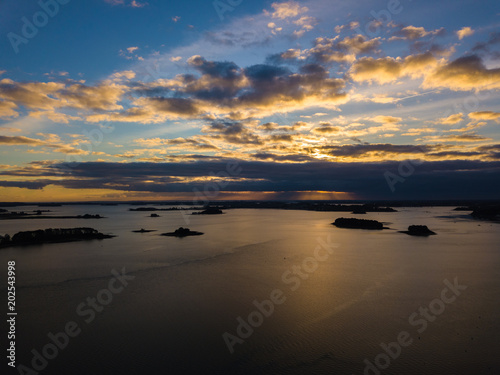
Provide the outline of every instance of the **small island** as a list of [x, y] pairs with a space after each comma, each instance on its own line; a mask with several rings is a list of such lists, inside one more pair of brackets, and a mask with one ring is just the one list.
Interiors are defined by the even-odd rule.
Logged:
[[142, 228], [139, 230], [135, 230], [131, 232], [138, 233], [147, 233], [152, 232], [157, 230], [147, 230]]
[[332, 224], [339, 228], [363, 229], [378, 230], [385, 229], [382, 223], [375, 220], [360, 219], [352, 218], [338, 218]]
[[61, 228], [18, 232], [11, 237], [8, 234], [4, 236], [0, 236], [0, 248], [16, 246], [22, 246], [34, 244], [54, 243], [80, 241], [88, 240], [112, 238], [116, 236], [101, 233], [95, 229], [82, 227], [83, 228]]
[[98, 219], [105, 218], [97, 214], [93, 215], [89, 214], [85, 214], [83, 215], [77, 215], [76, 218], [83, 219]]
[[150, 216], [150, 217], [155, 218], [159, 217], [161, 216], [155, 213], [152, 213]]
[[210, 215], [223, 214], [223, 211], [220, 209], [216, 207], [209, 207], [204, 210], [200, 212], [193, 212], [192, 215]]
[[182, 237], [191, 236], [202, 235], [205, 233], [194, 231], [189, 230], [191, 229], [181, 227], [179, 228], [173, 232], [164, 233], [161, 235], [166, 236]]
[[436, 233], [428, 229], [429, 228], [425, 225], [413, 225], [409, 226], [407, 231], [400, 231], [401, 233], [405, 233], [409, 235], [418, 236], [423, 236], [436, 235]]

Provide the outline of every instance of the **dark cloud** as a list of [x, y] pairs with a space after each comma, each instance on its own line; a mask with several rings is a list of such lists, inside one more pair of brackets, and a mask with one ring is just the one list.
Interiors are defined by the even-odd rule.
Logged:
[[223, 61], [225, 62], [209, 61], [200, 56], [194, 56], [189, 59], [188, 63], [200, 72], [205, 75], [221, 78], [228, 79], [234, 79], [240, 75], [240, 70], [238, 66], [233, 62]]
[[[351, 192], [360, 198], [371, 199], [422, 199], [499, 198], [500, 170], [500, 161], [492, 162], [461, 160], [414, 163], [408, 162], [356, 163], [343, 163], [321, 162], [284, 163], [222, 159], [218, 161], [202, 161], [186, 163], [109, 163], [103, 162], [82, 163], [71, 166], [65, 163], [32, 170], [32, 175], [41, 178], [57, 174], [59, 169], [70, 168], [72, 179], [44, 180], [43, 184], [51, 184], [78, 189], [89, 189], [102, 188], [129, 191], [170, 192], [192, 192], [194, 188], [202, 190], [206, 187], [206, 183], [198, 182], [185, 182], [181, 178], [207, 176], [227, 169], [229, 163], [237, 163], [241, 170], [237, 179], [233, 179], [223, 190], [228, 191], [299, 191], [314, 190]], [[394, 193], [390, 190], [385, 176], [389, 173], [398, 175], [402, 169], [406, 172], [402, 182], [396, 184]], [[266, 160], [273, 155], [262, 154], [257, 156]], [[15, 171], [2, 173], [13, 176], [18, 175]], [[26, 169], [22, 175], [26, 175]]]
[[486, 54], [487, 55], [498, 58], [499, 53], [498, 51], [494, 51], [493, 52], [492, 47], [498, 44], [500, 44], [500, 31], [496, 31], [498, 32], [494, 32], [490, 33], [490, 36], [487, 42], [477, 42], [471, 50], [478, 53], [482, 52]]
[[12, 187], [23, 188], [33, 190], [40, 190], [44, 188], [48, 183], [47, 181], [0, 181], [0, 187]]
[[184, 98], [174, 98], [156, 97], [145, 99], [156, 111], [171, 113], [179, 115], [183, 115], [196, 116], [200, 112], [193, 100]]
[[257, 160], [267, 160], [283, 162], [311, 162], [316, 160], [310, 156], [304, 155], [293, 154], [291, 155], [281, 155], [270, 153], [256, 153], [249, 156]]
[[256, 84], [260, 82], [263, 83], [274, 80], [280, 77], [284, 77], [291, 74], [291, 71], [285, 68], [272, 65], [260, 64], [256, 64], [258, 65], [253, 65], [245, 69], [245, 75], [248, 77]]
[[262, 144], [262, 140], [255, 134], [250, 130], [243, 124], [239, 122], [225, 121], [212, 121], [209, 125], [203, 128], [202, 131], [209, 134], [213, 139], [222, 139], [228, 143], [237, 144], [249, 144], [258, 145]]
[[365, 155], [369, 153], [374, 153], [411, 154], [420, 154], [430, 152], [439, 146], [421, 145], [404, 145], [382, 144], [358, 144], [354, 145], [330, 146], [323, 146], [319, 148], [324, 151], [333, 156], [353, 157], [357, 157]]

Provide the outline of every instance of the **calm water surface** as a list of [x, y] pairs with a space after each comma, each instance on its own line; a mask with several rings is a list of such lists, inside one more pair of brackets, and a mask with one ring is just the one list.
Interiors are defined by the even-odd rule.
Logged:
[[[402, 208], [396, 213], [371, 213], [357, 217], [383, 221], [390, 229], [379, 231], [340, 229], [330, 225], [336, 218], [355, 216], [349, 213], [239, 209], [214, 216], [186, 216], [177, 211], [156, 212], [162, 217], [150, 218], [148, 212], [131, 212], [126, 205], [114, 206], [65, 206], [52, 208], [52, 215], [100, 214], [107, 219], [87, 219], [8, 220], [0, 222], [0, 233], [49, 228], [87, 226], [118, 236], [108, 240], [34, 246], [0, 250], [1, 278], [6, 281], [6, 261], [15, 259], [17, 272], [17, 363], [31, 367], [32, 349], [40, 351], [50, 341], [46, 334], [62, 331], [68, 321], [76, 322], [81, 331], [40, 373], [49, 374], [350, 374], [500, 374], [500, 322], [500, 224], [473, 220], [449, 207]], [[107, 287], [113, 271], [124, 269], [135, 278], [87, 324], [76, 307]], [[238, 337], [238, 325], [256, 310], [255, 301], [269, 300], [272, 290], [282, 291], [282, 303], [273, 305], [273, 311], [235, 343], [231, 354], [223, 338], [225, 332]], [[439, 302], [446, 279], [453, 284], [455, 278], [465, 289], [450, 303]], [[398, 232], [413, 224], [424, 224], [439, 234], [428, 238], [413, 237]], [[381, 345], [396, 341], [403, 331], [409, 343], [385, 362]], [[160, 236], [163, 232], [173, 231], [180, 226], [203, 232], [203, 236], [180, 238]], [[330, 254], [321, 251], [324, 261], [311, 261], [319, 243], [335, 243]], [[411, 322], [411, 315], [430, 304], [434, 310], [424, 324], [420, 315]], [[159, 230], [142, 234], [130, 232], [141, 228]], [[2, 325], [2, 338], [6, 337], [6, 326]], [[300, 267], [300, 277], [291, 274]], [[0, 293], [6, 296], [5, 282]]]

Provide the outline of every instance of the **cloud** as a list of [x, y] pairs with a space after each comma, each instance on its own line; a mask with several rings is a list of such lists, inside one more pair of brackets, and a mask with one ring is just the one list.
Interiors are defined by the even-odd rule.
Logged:
[[381, 57], [383, 58], [363, 57], [355, 62], [349, 71], [354, 81], [362, 81], [377, 82], [381, 84], [392, 82], [402, 77], [407, 76], [414, 78], [421, 76], [438, 65], [438, 60], [429, 52], [421, 54], [411, 55], [404, 58]]
[[328, 123], [321, 123], [319, 127], [317, 127], [313, 128], [312, 132], [315, 133], [322, 135], [329, 135], [327, 134], [337, 133], [341, 131], [341, 128], [334, 126]]
[[47, 110], [45, 111], [33, 111], [29, 113], [30, 118], [31, 117], [38, 118], [44, 117], [52, 121], [52, 122], [59, 123], [69, 124], [70, 121], [81, 120], [83, 119], [81, 117], [68, 115], [61, 112], [56, 112], [51, 110]]
[[40, 190], [44, 188], [48, 183], [51, 183], [48, 181], [0, 181], [0, 187], [14, 187], [33, 190]]
[[376, 153], [377, 154], [393, 155], [395, 154], [399, 155], [404, 154], [424, 154], [435, 149], [435, 146], [423, 145], [403, 145], [381, 144], [359, 144], [357, 145], [327, 146], [320, 147], [322, 150], [333, 156], [340, 157], [347, 157], [358, 158], [364, 155]]
[[[236, 163], [241, 168], [241, 172], [235, 180], [227, 179], [228, 183], [221, 191], [305, 191], [314, 190], [351, 192], [358, 199], [444, 199], [467, 198], [476, 196], [488, 199], [499, 196], [497, 187], [500, 182], [500, 161], [458, 160], [430, 161], [419, 163], [412, 176], [406, 180], [404, 184], [398, 184], [396, 191], [391, 193], [383, 174], [389, 172], [397, 173], [400, 161], [360, 163], [311, 162], [307, 160], [307, 156], [298, 156], [299, 161], [278, 162], [260, 161], [247, 161], [223, 158], [205, 161], [160, 163], [156, 162], [133, 162], [125, 163], [93, 162], [81, 163], [71, 167], [72, 179], [60, 179], [61, 171], [70, 166], [64, 163], [40, 166], [0, 172], [3, 175], [12, 178], [18, 175], [27, 176], [31, 174], [35, 178], [32, 182], [45, 186], [51, 184], [71, 189], [107, 189], [134, 192], [192, 192], [194, 188], [203, 191], [207, 182], [214, 178], [213, 171], [225, 171], [229, 163]], [[494, 156], [495, 148], [482, 150]], [[273, 156], [261, 154], [256, 156], [266, 160]], [[419, 150], [415, 150], [408, 155], [418, 155]], [[374, 149], [384, 149], [383, 145], [376, 145]], [[343, 151], [349, 154], [349, 149]]]
[[106, 0], [104, 1], [114, 6], [119, 5], [137, 8], [141, 8], [149, 4], [147, 2], [143, 3], [142, 3], [135, 0], [130, 1], [128, 0]]
[[480, 111], [478, 112], [472, 112], [468, 114], [468, 117], [474, 120], [496, 120], [500, 119], [500, 112], [488, 111]]
[[130, 53], [130, 54], [134, 52], [140, 48], [136, 46], [132, 46], [134, 47], [129, 47], [125, 49]]
[[457, 114], [453, 114], [449, 116], [444, 118], [440, 118], [435, 121], [435, 123], [439, 124], [452, 125], [456, 124], [462, 121], [463, 119], [463, 113], [459, 113]]
[[240, 119], [254, 116], [261, 117], [278, 112], [304, 110], [309, 107], [335, 108], [336, 105], [347, 101], [347, 94], [341, 91], [345, 86], [345, 80], [338, 78], [330, 78], [327, 70], [319, 64], [305, 64], [295, 72], [289, 69], [268, 64], [258, 64], [243, 68], [238, 67], [235, 63], [227, 61], [209, 61], [196, 54], [187, 60], [188, 64], [199, 72], [201, 76], [182, 74], [173, 79], [139, 84], [134, 87], [136, 94], [142, 96], [134, 101], [134, 105], [146, 112], [159, 111], [165, 114], [169, 113], [188, 116], [228, 116], [234, 119]]
[[262, 141], [261, 138], [250, 130], [243, 124], [239, 122], [223, 121], [212, 121], [209, 125], [202, 128], [202, 132], [210, 134], [212, 140], [216, 140], [221, 139], [230, 144], [242, 144], [261, 145]]
[[402, 121], [402, 118], [399, 117], [387, 116], [380, 115], [372, 118], [367, 118], [367, 119], [378, 123], [385, 124], [394, 124], [398, 123]]
[[40, 134], [47, 139], [44, 140], [26, 137], [24, 136], [0, 136], [0, 145], [13, 146], [23, 146], [46, 147], [51, 149], [55, 152], [66, 154], [86, 154], [87, 152], [61, 141], [58, 136], [50, 134]]
[[491, 47], [495, 45], [500, 43], [500, 32], [496, 31], [498, 32], [491, 32], [488, 41], [484, 42], [477, 42], [472, 49], [472, 51], [477, 52], [485, 52], [490, 55], [494, 58], [498, 58], [498, 52], [491, 52]]
[[134, 140], [134, 142], [142, 146], [149, 147], [155, 147], [164, 146], [179, 147], [183, 150], [189, 149], [208, 150], [218, 150], [219, 148], [212, 144], [208, 142], [204, 141], [203, 142], [192, 138], [184, 138], [180, 137], [172, 139], [168, 139], [160, 138], [159, 137], [146, 139], [142, 138]]
[[487, 69], [484, 65], [481, 58], [476, 55], [471, 55], [459, 58], [436, 69], [433, 73], [426, 76], [423, 85], [426, 88], [446, 87], [452, 90], [459, 91], [496, 89], [500, 88], [500, 68], [494, 69]]
[[17, 105], [13, 102], [8, 101], [0, 100], [0, 118], [17, 117], [19, 116], [18, 112], [16, 111]]
[[381, 43], [379, 38], [368, 39], [362, 35], [356, 35], [351, 37], [347, 37], [340, 39], [337, 37], [331, 38], [319, 37], [314, 40], [312, 48], [303, 50], [297, 49], [290, 49], [284, 52], [272, 55], [267, 59], [271, 62], [276, 63], [281, 63], [289, 61], [301, 61], [309, 59], [308, 61], [321, 64], [338, 63], [351, 63], [355, 61], [357, 55], [366, 54], [377, 53]]
[[458, 35], [459, 40], [461, 40], [466, 37], [470, 36], [474, 34], [474, 30], [472, 28], [468, 27], [463, 27], [463, 28], [457, 31], [456, 30], [457, 37]]
[[112, 77], [118, 80], [127, 79], [127, 80], [131, 80], [135, 78], [136, 74], [134, 71], [128, 70], [127, 71], [123, 71], [119, 72], [113, 74]]
[[294, 1], [286, 1], [288, 2], [276, 3], [271, 3], [271, 7], [275, 10], [270, 14], [272, 18], [279, 19], [293, 18], [308, 11], [308, 7], [301, 7], [300, 4]]
[[58, 101], [49, 95], [55, 94], [59, 91], [64, 89], [65, 85], [61, 83], [49, 82], [50, 83], [38, 82], [18, 83], [9, 79], [2, 79], [0, 82], [0, 99], [1, 99], [13, 102], [17, 105], [22, 105], [29, 108], [44, 109], [51, 109], [59, 105]]
[[42, 110], [53, 111], [59, 108], [69, 108], [93, 110], [111, 110], [122, 109], [121, 105], [117, 104], [127, 89], [125, 86], [110, 82], [103, 82], [95, 86], [88, 86], [81, 83], [71, 83], [67, 84], [52, 82], [29, 82], [21, 83], [15, 82], [9, 79], [0, 80], [0, 100], [9, 101], [14, 103], [18, 106], [23, 106], [31, 110]]
[[424, 137], [420, 140], [436, 142], [478, 142], [482, 141], [491, 140], [491, 138], [484, 137], [480, 135], [473, 133], [468, 133], [470, 134], [448, 135], [428, 136]]
[[431, 31], [426, 31], [424, 27], [416, 27], [411, 25], [402, 28], [395, 33], [398, 36], [403, 39], [414, 40], [428, 36], [443, 35], [445, 31], [443, 27], [439, 29]]
[[44, 141], [36, 139], [29, 138], [24, 136], [0, 136], [0, 144], [9, 145], [33, 145], [37, 146], [39, 145], [43, 145], [47, 144]]

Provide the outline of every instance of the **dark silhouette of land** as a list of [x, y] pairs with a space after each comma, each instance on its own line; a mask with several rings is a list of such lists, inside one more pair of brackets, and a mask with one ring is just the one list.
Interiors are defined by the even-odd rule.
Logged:
[[135, 230], [131, 232], [138, 233], [147, 233], [152, 232], [157, 230], [147, 230], [142, 228], [139, 230]]
[[187, 208], [183, 207], [172, 207], [166, 208], [146, 207], [140, 207], [138, 208], [129, 208], [129, 211], [147, 211], [145, 212], [152, 211], [169, 211], [188, 210], [200, 210], [203, 208], [201, 207], [191, 207]]
[[22, 211], [18, 212], [15, 211], [11, 212], [0, 212], [0, 220], [5, 220], [28, 219], [101, 219], [106, 218], [97, 214], [93, 215], [89, 214], [70, 216], [58, 216], [56, 215], [52, 216], [46, 215], [42, 215], [42, 212], [47, 212], [49, 211], [36, 210], [35, 213], [30, 213]]
[[423, 236], [436, 235], [436, 233], [428, 229], [429, 228], [425, 225], [413, 225], [409, 226], [407, 231], [400, 231], [401, 233], [405, 233], [409, 235], [418, 236]]
[[95, 229], [83, 227], [81, 228], [61, 228], [18, 232], [11, 237], [8, 235], [0, 236], [0, 248], [15, 246], [22, 246], [34, 244], [54, 243], [80, 241], [88, 240], [112, 238], [116, 236], [101, 233]]
[[500, 205], [488, 205], [484, 206], [477, 206], [473, 208], [473, 212], [470, 215], [475, 218], [481, 219], [494, 220], [500, 220]]
[[192, 215], [210, 215], [223, 214], [223, 212], [220, 208], [214, 207], [208, 207], [208, 208], [200, 212], [193, 212]]
[[189, 230], [191, 229], [181, 227], [179, 228], [173, 232], [164, 233], [161, 235], [165, 236], [184, 237], [189, 236], [202, 235], [205, 233], [194, 231]]
[[331, 224], [341, 228], [361, 229], [380, 230], [385, 228], [382, 223], [375, 220], [360, 219], [354, 218], [338, 218]]

